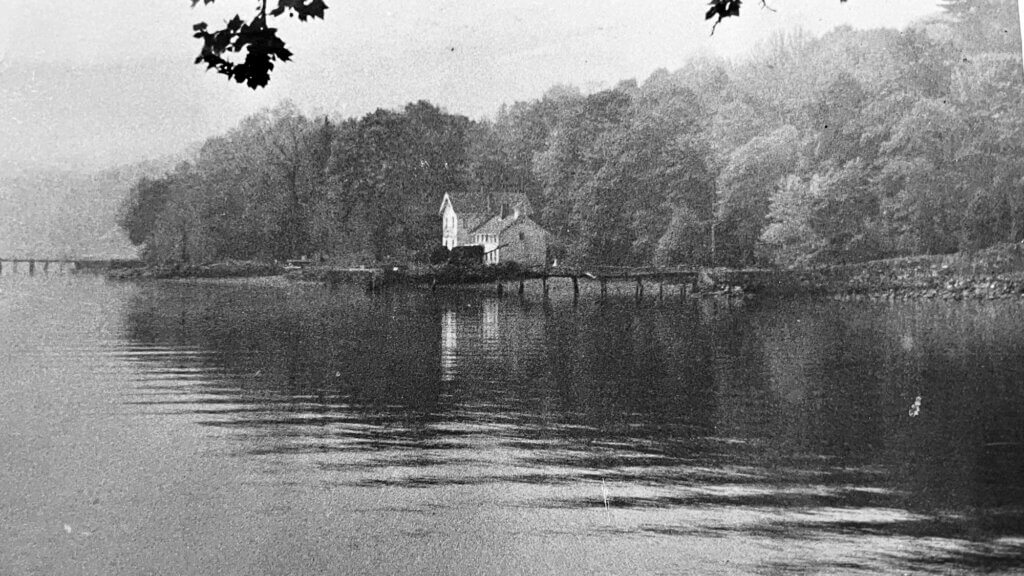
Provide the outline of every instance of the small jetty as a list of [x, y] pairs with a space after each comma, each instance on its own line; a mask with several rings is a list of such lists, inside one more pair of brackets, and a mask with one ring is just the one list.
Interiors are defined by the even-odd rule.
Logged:
[[0, 256], [0, 275], [6, 267], [13, 274], [19, 273], [19, 267], [30, 275], [40, 272], [45, 274], [54, 271], [61, 273], [68, 272], [105, 272], [111, 270], [138, 268], [144, 265], [141, 260], [129, 258], [92, 258], [66, 257], [62, 258], [23, 256]]

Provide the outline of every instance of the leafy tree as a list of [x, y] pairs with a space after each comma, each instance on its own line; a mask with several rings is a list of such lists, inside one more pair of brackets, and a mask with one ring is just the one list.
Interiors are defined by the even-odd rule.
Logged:
[[801, 142], [797, 130], [790, 125], [774, 130], [770, 135], [755, 137], [732, 153], [727, 164], [718, 178], [717, 186], [719, 195], [716, 218], [718, 222], [715, 245], [716, 262], [743, 265], [755, 263], [757, 243], [767, 222], [771, 199], [783, 181], [783, 177], [793, 172], [797, 164]]
[[857, 158], [836, 169], [831, 170], [818, 180], [811, 207], [812, 211], [807, 221], [814, 234], [808, 237], [818, 248], [807, 256], [828, 262], [844, 262], [868, 260], [888, 256], [887, 247], [877, 223], [880, 212], [880, 202], [871, 181], [871, 169], [862, 159]]
[[816, 153], [819, 158], [841, 163], [861, 155], [859, 136], [856, 123], [867, 98], [867, 94], [858, 81], [847, 73], [841, 72], [827, 86], [818, 100], [812, 115], [818, 138]]
[[944, 0], [943, 7], [956, 21], [958, 43], [971, 53], [984, 52], [1020, 52], [1020, 44], [1021, 40], [1017, 4], [1014, 0]]
[[706, 218], [702, 218], [687, 207], [683, 206], [674, 209], [664, 234], [659, 239], [654, 254], [653, 263], [660, 266], [689, 265], [705, 265], [710, 263], [710, 245], [708, 233], [708, 222]]
[[121, 224], [151, 259], [275, 258], [316, 252], [337, 257], [365, 252], [368, 259], [410, 258], [437, 245], [436, 205], [446, 191], [478, 209], [511, 193], [526, 193], [535, 209], [534, 215], [554, 236], [550, 242], [562, 260], [603, 264], [749, 264], [769, 261], [782, 265], [854, 261], [891, 255], [946, 252], [1024, 239], [1024, 118], [1019, 44], [1005, 42], [997, 20], [1009, 10], [1007, 0], [949, 0], [950, 17], [926, 22], [904, 31], [837, 29], [818, 39], [799, 33], [771, 37], [746, 63], [696, 58], [674, 73], [659, 69], [644, 82], [626, 81], [612, 89], [585, 96], [572, 87], [557, 86], [540, 98], [503, 107], [493, 121], [473, 122], [424, 102], [349, 119], [310, 119], [288, 104], [253, 115], [225, 134], [207, 141], [194, 161], [158, 179], [139, 180], [122, 209]]
[[313, 247], [310, 243], [310, 208], [318, 203], [325, 187], [326, 171], [333, 138], [333, 128], [326, 118], [314, 122], [306, 118], [289, 102], [272, 109], [265, 117], [260, 118], [262, 124], [256, 136], [261, 139], [261, 171], [264, 176], [264, 186], [284, 192], [277, 226], [278, 232], [275, 242], [277, 255], [283, 257], [296, 257], [310, 253]]
[[962, 174], [956, 163], [956, 157], [966, 130], [959, 111], [948, 99], [920, 99], [893, 127], [890, 139], [881, 147], [885, 156], [881, 163], [881, 178], [891, 200], [890, 217], [900, 230], [902, 251], [912, 253], [942, 253], [955, 251], [963, 238], [964, 228], [964, 197], [960, 194]]
[[376, 259], [406, 257], [429, 250], [436, 242], [436, 210], [445, 192], [459, 197], [470, 189], [467, 153], [470, 122], [466, 117], [447, 114], [431, 104], [422, 102], [407, 105], [402, 112], [379, 110], [366, 116], [342, 132], [334, 144], [327, 170], [338, 201], [347, 204], [346, 216], [358, 212], [366, 221], [369, 231], [369, 242]]
[[961, 195], [969, 200], [970, 247], [985, 246], [997, 241], [1016, 242], [1024, 239], [1024, 110], [1021, 99], [1024, 83], [1020, 58], [1016, 55], [985, 54], [976, 56], [956, 69], [953, 76], [954, 98], [957, 103], [964, 134], [956, 155], [958, 169], [963, 175]]
[[144, 244], [152, 237], [157, 219], [166, 206], [172, 195], [172, 180], [168, 177], [153, 179], [143, 177], [131, 189], [128, 196], [122, 205], [118, 221], [119, 225], [127, 232], [130, 242], [134, 245], [139, 246]]
[[545, 150], [534, 157], [534, 171], [542, 186], [544, 201], [543, 220], [549, 231], [562, 238], [569, 258], [582, 259], [587, 251], [582, 235], [588, 216], [592, 219], [596, 212], [604, 209], [592, 193], [593, 179], [602, 162], [595, 149], [601, 136], [623, 121], [629, 110], [629, 96], [619, 90], [609, 90], [583, 98], [576, 95], [561, 98], [559, 102], [560, 111], [557, 123], [550, 131]]
[[762, 234], [761, 241], [768, 250], [774, 263], [786, 266], [804, 265], [810, 263], [824, 245], [824, 241], [817, 233], [811, 223], [817, 202], [821, 195], [821, 178], [802, 179], [795, 175], [788, 175], [771, 198], [768, 219], [769, 223]]

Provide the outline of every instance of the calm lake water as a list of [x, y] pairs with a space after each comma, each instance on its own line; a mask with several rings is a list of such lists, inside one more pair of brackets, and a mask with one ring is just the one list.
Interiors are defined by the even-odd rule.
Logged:
[[681, 301], [674, 289], [664, 302], [633, 303], [631, 286], [601, 305], [588, 290], [577, 307], [562, 286], [543, 304], [539, 286], [500, 300], [483, 291], [399, 292], [370, 297], [358, 290], [273, 281], [114, 283], [87, 276], [4, 276], [0, 288], [0, 575], [600, 574], [1021, 573], [1024, 567], [1024, 305], [1016, 302], [859, 304], [822, 301], [724, 303]]

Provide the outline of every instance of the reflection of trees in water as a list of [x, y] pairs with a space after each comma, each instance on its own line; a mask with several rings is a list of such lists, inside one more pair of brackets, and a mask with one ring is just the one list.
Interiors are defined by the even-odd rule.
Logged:
[[[801, 510], [903, 509], [908, 515], [895, 519], [793, 519], [732, 528], [785, 539], [817, 534], [955, 537], [983, 542], [996, 535], [1024, 536], [1022, 491], [1024, 388], [1020, 386], [1024, 333], [1011, 312], [986, 316], [986, 308], [907, 305], [849, 307], [833, 303], [748, 304], [744, 309], [685, 303], [643, 307], [614, 300], [606, 305], [545, 306], [469, 293], [443, 299], [413, 292], [374, 297], [316, 288], [252, 288], [241, 285], [157, 285], [140, 291], [128, 319], [129, 337], [141, 343], [202, 350], [206, 371], [224, 376], [196, 386], [231, 407], [220, 411], [208, 395], [196, 401], [195, 411], [209, 411], [207, 422], [287, 441], [254, 444], [252, 449], [363, 455], [331, 466], [368, 470], [354, 484], [412, 486], [508, 482], [551, 485], [606, 481], [618, 486], [642, 486], [648, 493], [611, 494], [607, 506], [664, 509], [699, 506]], [[513, 466], [456, 475], [436, 473], [474, 450], [501, 450], [515, 455]], [[584, 499], [561, 498], [548, 504], [575, 508], [607, 505], [597, 495]], [[408, 468], [407, 474], [384, 478], [371, 472], [391, 466]], [[921, 415], [912, 419], [906, 410], [917, 394], [923, 397]], [[687, 527], [658, 524], [662, 534]], [[969, 552], [960, 550], [960, 563], [970, 564]]]
[[254, 288], [244, 285], [160, 285], [148, 286], [132, 304], [127, 323], [129, 337], [142, 343], [210, 351], [203, 359], [207, 371], [222, 375], [218, 380], [200, 385], [195, 393], [215, 395], [239, 408], [232, 417], [208, 423], [236, 427], [262, 427], [266, 430], [286, 423], [305, 424], [374, 420], [414, 431], [436, 419], [439, 394], [437, 356], [436, 322], [429, 318], [399, 319], [393, 311], [398, 302], [369, 299], [355, 292], [321, 290], [313, 288]]

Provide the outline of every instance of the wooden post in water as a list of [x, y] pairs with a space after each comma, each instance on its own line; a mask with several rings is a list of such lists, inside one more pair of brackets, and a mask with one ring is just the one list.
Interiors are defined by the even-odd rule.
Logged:
[[661, 282], [659, 282], [659, 289], [658, 298], [659, 302], [664, 300], [664, 284]]
[[543, 275], [542, 279], [543, 295], [546, 299], [548, 297], [549, 293], [548, 282], [547, 284], [548, 277]]
[[525, 291], [524, 282], [524, 277], [521, 276], [519, 280], [518, 294], [521, 296], [523, 295]]
[[573, 276], [572, 278], [574, 298], [578, 298], [579, 294], [579, 285], [578, 278], [577, 276]]
[[601, 287], [600, 292], [602, 300], [603, 299], [607, 298], [607, 279], [603, 277], [600, 278]]
[[3, 263], [1, 259], [0, 261], [0, 274], [2, 274], [3, 268]]
[[504, 289], [503, 285], [500, 281], [497, 283], [496, 290], [497, 295], [500, 299], [504, 294]]
[[29, 276], [34, 275], [35, 271], [35, 261], [33, 260], [29, 260]]
[[44, 261], [43, 264], [43, 271], [44, 273], [48, 273], [48, 269], [50, 262], [48, 261]]
[[635, 296], [637, 302], [642, 301], [643, 297], [643, 285], [641, 277], [637, 275], [636, 279]]

